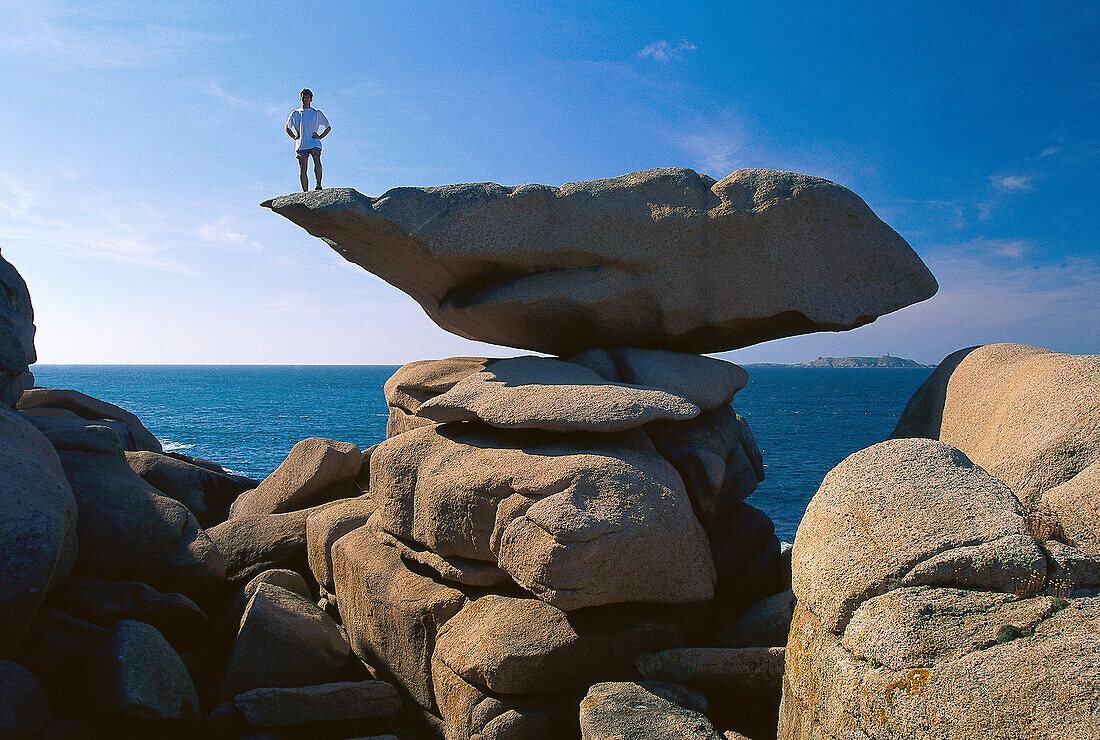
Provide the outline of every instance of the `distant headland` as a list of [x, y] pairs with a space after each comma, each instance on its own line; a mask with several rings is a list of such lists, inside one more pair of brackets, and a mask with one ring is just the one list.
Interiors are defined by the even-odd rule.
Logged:
[[934, 368], [936, 365], [927, 365], [918, 363], [913, 360], [887, 355], [879, 357], [820, 357], [811, 362], [787, 364], [781, 363], [745, 363], [745, 367], [803, 367], [826, 368]]

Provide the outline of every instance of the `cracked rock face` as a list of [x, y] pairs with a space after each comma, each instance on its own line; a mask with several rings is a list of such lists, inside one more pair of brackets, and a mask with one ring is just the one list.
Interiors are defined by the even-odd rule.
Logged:
[[828, 474], [808, 506], [797, 533], [792, 554], [793, 586], [799, 602], [806, 602], [829, 629], [843, 629], [860, 603], [897, 585], [924, 583], [953, 584], [964, 578], [968, 588], [1002, 589], [1013, 579], [1025, 582], [1034, 574], [1046, 578], [1046, 561], [1031, 539], [1019, 537], [1023, 509], [1009, 489], [947, 444], [921, 438], [883, 442], [849, 456]]
[[672, 603], [710, 599], [716, 577], [704, 530], [693, 515], [690, 501], [676, 470], [656, 452], [641, 431], [591, 435], [493, 429], [462, 424], [447, 424], [417, 429], [386, 440], [372, 453], [370, 490], [377, 507], [371, 524], [442, 558], [496, 564], [518, 584], [555, 606], [566, 609], [629, 601]]
[[277, 197], [263, 204], [328, 242], [338, 253], [412, 296], [441, 328], [472, 339], [560, 355], [603, 346], [630, 346], [690, 353], [718, 352], [801, 333], [852, 329], [902, 307], [931, 297], [939, 286], [909, 245], [849, 190], [823, 179], [793, 173], [754, 169], [736, 171], [719, 182], [688, 169], [670, 167], [557, 187], [538, 185], [506, 187], [490, 183], [392, 189], [376, 199], [342, 188]]
[[[1100, 598], [1073, 598], [1067, 607], [1055, 612], [1052, 598], [1044, 596], [1018, 601], [1012, 596], [920, 587], [873, 598], [840, 635], [825, 628], [808, 607], [797, 606], [786, 651], [783, 701], [780, 712], [780, 739], [901, 738], [948, 740], [1030, 740], [1099, 737], [1095, 693], [1100, 680]], [[893, 604], [874, 604], [889, 597]]]
[[1096, 686], [1100, 684], [1100, 598], [1081, 596], [1065, 601], [1051, 596], [1065, 562], [1079, 556], [1070, 545], [1021, 535], [1023, 507], [1009, 489], [948, 444], [924, 439], [902, 439], [880, 443], [850, 456], [827, 475], [799, 527], [793, 551], [793, 587], [797, 602], [787, 646], [779, 731], [780, 740], [852, 738], [1097, 738]]

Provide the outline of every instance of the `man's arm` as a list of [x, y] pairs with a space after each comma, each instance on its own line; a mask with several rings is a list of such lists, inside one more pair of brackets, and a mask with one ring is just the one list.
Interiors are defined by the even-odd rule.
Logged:
[[293, 132], [289, 126], [287, 126], [285, 130], [286, 130], [287, 135], [296, 140], [298, 139], [298, 136]]
[[319, 139], [323, 139], [331, 130], [331, 126], [326, 126], [323, 132], [319, 134], [315, 133], [313, 134], [313, 138]]

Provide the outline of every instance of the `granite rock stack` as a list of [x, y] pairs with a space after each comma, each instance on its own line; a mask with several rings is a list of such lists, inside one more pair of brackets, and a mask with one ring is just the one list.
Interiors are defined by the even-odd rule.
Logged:
[[[763, 644], [749, 657], [714, 636], [753, 605], [787, 589], [779, 544], [768, 516], [743, 502], [765, 475], [761, 454], [747, 423], [730, 404], [748, 379], [742, 367], [701, 355], [810, 331], [851, 329], [935, 293], [937, 283], [909, 246], [850, 191], [817, 177], [744, 169], [718, 182], [687, 169], [663, 169], [562, 186], [478, 184], [392, 190], [375, 199], [345, 188], [276, 198], [263, 204], [323, 239], [340, 254], [410, 294], [440, 326], [465, 337], [554, 355], [428, 360], [404, 366], [387, 382], [388, 436], [369, 456], [369, 502], [357, 507], [358, 527], [339, 537], [323, 536], [333, 585], [326, 597], [339, 613], [354, 650], [443, 725], [448, 740], [575, 737], [578, 704], [589, 688], [605, 682], [640, 681], [639, 657], [694, 646], [732, 653], [707, 657], [708, 666], [763, 660], [763, 675], [779, 676], [782, 651]], [[774, 733], [779, 688], [739, 691], [722, 677], [701, 678], [735, 729]]]

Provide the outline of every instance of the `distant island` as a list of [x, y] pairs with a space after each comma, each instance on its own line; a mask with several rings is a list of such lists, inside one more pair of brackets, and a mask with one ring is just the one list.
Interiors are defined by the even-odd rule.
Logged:
[[885, 355], [880, 357], [820, 357], [810, 363], [795, 363], [791, 364], [777, 363], [746, 363], [745, 366], [758, 367], [803, 367], [826, 368], [932, 368], [936, 366], [921, 364], [909, 359]]

